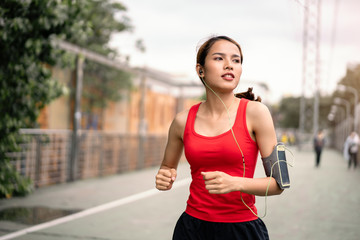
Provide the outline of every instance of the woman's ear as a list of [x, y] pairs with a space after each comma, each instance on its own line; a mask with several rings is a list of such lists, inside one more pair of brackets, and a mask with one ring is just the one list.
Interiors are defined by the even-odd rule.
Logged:
[[196, 67], [197, 75], [198, 73], [199, 77], [203, 77], [204, 75], [203, 69], [201, 65], [199, 64], [197, 64]]

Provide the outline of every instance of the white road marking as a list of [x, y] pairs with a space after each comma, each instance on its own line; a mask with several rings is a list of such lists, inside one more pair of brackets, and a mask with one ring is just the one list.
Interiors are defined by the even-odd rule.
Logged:
[[[6, 240], [25, 235], [29, 233], [39, 231], [51, 227], [64, 223], [65, 223], [87, 216], [104, 211], [123, 205], [142, 199], [161, 193], [162, 192], [154, 188], [146, 191], [142, 192], [123, 198], [101, 205], [88, 209], [82, 211], [77, 213], [60, 218], [47, 222], [40, 224], [11, 233], [0, 237], [0, 240]], [[180, 180], [175, 182], [172, 189], [175, 189], [189, 184], [192, 178], [185, 178], [187, 179]]]

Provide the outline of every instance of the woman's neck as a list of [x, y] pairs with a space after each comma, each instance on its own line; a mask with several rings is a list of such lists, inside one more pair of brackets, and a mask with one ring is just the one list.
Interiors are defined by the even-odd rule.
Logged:
[[[206, 111], [210, 113], [212, 115], [220, 115], [227, 114], [227, 110], [230, 112], [236, 104], [236, 98], [234, 94], [225, 94], [227, 95], [221, 94], [223, 95], [218, 94], [218, 98], [213, 92], [207, 94], [207, 99], [204, 105], [205, 105]], [[219, 98], [220, 96], [221, 100]]]

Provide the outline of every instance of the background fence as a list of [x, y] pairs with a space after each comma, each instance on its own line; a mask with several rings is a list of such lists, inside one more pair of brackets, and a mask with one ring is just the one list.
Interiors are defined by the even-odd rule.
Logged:
[[[75, 179], [83, 179], [116, 174], [141, 168], [159, 165], [162, 160], [167, 138], [167, 136], [151, 135], [142, 138], [138, 135], [108, 133], [100, 131], [80, 131], [78, 154], [76, 165]], [[22, 129], [19, 141], [21, 152], [11, 153], [8, 154], [16, 168], [22, 175], [27, 176], [33, 181], [36, 187], [44, 186], [62, 183], [69, 181], [72, 170], [70, 166], [72, 139], [72, 130], [66, 130]], [[140, 158], [141, 154], [145, 158]]]
[[[128, 171], [154, 166], [159, 166], [162, 159], [166, 144], [167, 139], [167, 135], [147, 135], [144, 137], [134, 134], [126, 134], [112, 133], [100, 131], [80, 131], [78, 146], [78, 157], [75, 165], [72, 166], [71, 162], [72, 136], [73, 132], [69, 130], [21, 129], [19, 143], [20, 151], [15, 153], [9, 153], [8, 155], [12, 160], [13, 164], [21, 175], [29, 177], [34, 183], [36, 187], [46, 186], [70, 181], [72, 177], [72, 173], [75, 167], [74, 179], [84, 179], [117, 174]], [[343, 152], [344, 142], [354, 126], [354, 118], [349, 118], [340, 120], [328, 133], [327, 139], [329, 146]], [[312, 135], [303, 142], [307, 142], [303, 148], [312, 150]], [[360, 129], [360, 122], [357, 123], [357, 129]], [[357, 110], [360, 116], [360, 106]], [[360, 161], [360, 154], [358, 154], [358, 161]]]
[[[331, 146], [336, 149], [340, 151], [343, 151], [344, 143], [346, 139], [354, 129], [356, 125], [357, 131], [357, 133], [360, 134], [360, 122], [354, 122], [354, 118], [350, 116], [349, 118], [345, 118], [338, 121], [332, 130], [331, 135], [331, 139], [332, 141]], [[360, 105], [359, 103], [356, 109], [358, 116], [360, 116]], [[360, 154], [358, 154], [358, 161], [360, 158]]]

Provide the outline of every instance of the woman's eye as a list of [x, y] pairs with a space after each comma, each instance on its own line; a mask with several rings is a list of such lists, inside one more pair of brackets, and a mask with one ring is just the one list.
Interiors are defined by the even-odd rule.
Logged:
[[234, 59], [233, 62], [238, 63], [240, 63], [240, 59]]
[[215, 57], [214, 60], [222, 60], [222, 58], [220, 57]]

